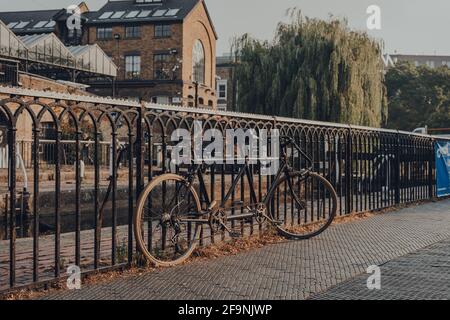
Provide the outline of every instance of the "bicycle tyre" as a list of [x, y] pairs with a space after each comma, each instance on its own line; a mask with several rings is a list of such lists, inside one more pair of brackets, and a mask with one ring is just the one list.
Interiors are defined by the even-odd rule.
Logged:
[[[317, 173], [311, 172], [306, 173], [294, 172], [283, 177], [278, 181], [273, 193], [268, 198], [267, 205], [269, 216], [278, 222], [275, 226], [280, 234], [288, 238], [301, 240], [308, 239], [319, 235], [329, 227], [335, 218], [337, 210], [337, 195], [335, 190], [329, 181]], [[299, 190], [303, 190], [299, 187], [295, 190], [296, 185], [295, 181], [307, 181], [309, 178], [316, 182], [319, 187], [316, 191], [320, 197], [321, 191], [327, 196], [323, 197], [328, 201], [328, 213], [322, 221], [314, 221], [314, 217], [310, 217], [318, 214], [314, 210], [318, 200], [314, 201], [314, 184], [312, 184], [311, 193], [313, 196], [312, 202], [308, 199], [302, 201], [301, 193], [297, 197], [293, 194]], [[299, 224], [295, 225], [292, 217], [288, 220], [286, 211], [284, 215], [279, 214], [279, 208], [275, 208], [274, 202], [279, 206], [281, 197], [281, 201], [287, 198], [286, 193], [284, 198], [282, 192], [290, 192], [292, 197], [291, 202], [298, 207], [306, 205], [303, 203], [298, 203], [299, 200], [306, 203], [307, 207], [309, 202], [313, 213], [307, 212], [308, 207], [304, 209], [305, 213], [300, 217], [300, 212], [297, 218]], [[292, 189], [286, 190], [286, 185], [289, 185], [288, 179], [291, 180]], [[307, 195], [307, 186], [302, 192]], [[327, 204], [325, 204], [322, 211], [325, 213], [325, 208]], [[316, 226], [318, 229], [311, 229]], [[304, 223], [303, 227], [300, 223]], [[290, 210], [293, 210], [291, 206]]]
[[[133, 221], [134, 228], [134, 232], [138, 249], [150, 263], [158, 267], [169, 267], [181, 264], [187, 259], [188, 259], [197, 246], [200, 235], [201, 223], [194, 223], [192, 239], [188, 243], [188, 247], [184, 253], [172, 260], [164, 260], [159, 257], [149, 249], [149, 245], [144, 241], [145, 235], [143, 231], [142, 233], [146, 206], [153, 191], [158, 192], [158, 188], [166, 183], [171, 182], [187, 186], [194, 203], [193, 204], [198, 213], [201, 212], [201, 205], [197, 194], [193, 186], [189, 186], [186, 180], [181, 176], [173, 174], [164, 174], [152, 180], [143, 191], [138, 199]], [[158, 195], [164, 193], [159, 191]]]

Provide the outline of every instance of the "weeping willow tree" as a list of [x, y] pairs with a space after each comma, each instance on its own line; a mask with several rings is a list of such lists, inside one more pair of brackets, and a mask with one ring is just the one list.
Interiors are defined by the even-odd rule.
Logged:
[[239, 111], [344, 123], [372, 126], [382, 126], [387, 120], [387, 106], [380, 44], [369, 37], [366, 33], [351, 31], [346, 21], [332, 18], [328, 21], [304, 18], [299, 10], [290, 11], [291, 23], [279, 23], [275, 38], [272, 42], [255, 40], [247, 34], [234, 40], [232, 50], [236, 63], [235, 81], [239, 95], [237, 106]]

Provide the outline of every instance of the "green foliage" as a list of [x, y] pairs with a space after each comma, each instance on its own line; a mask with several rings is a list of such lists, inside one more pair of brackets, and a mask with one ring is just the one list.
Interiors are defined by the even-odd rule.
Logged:
[[374, 126], [383, 125], [387, 118], [387, 103], [385, 97], [384, 79], [380, 45], [366, 34], [349, 30], [346, 21], [332, 18], [328, 21], [304, 18], [299, 11], [291, 11], [291, 23], [279, 23], [274, 42], [262, 42], [245, 35], [235, 40], [232, 50], [237, 60], [236, 75], [239, 99], [237, 108], [240, 111], [335, 122]]
[[450, 124], [450, 69], [447, 67], [432, 69], [425, 66], [416, 67], [409, 63], [398, 63], [395, 67], [390, 69], [386, 76], [386, 84], [388, 89], [389, 109], [389, 116], [388, 127], [410, 131], [416, 128], [427, 126], [433, 128], [448, 128]]

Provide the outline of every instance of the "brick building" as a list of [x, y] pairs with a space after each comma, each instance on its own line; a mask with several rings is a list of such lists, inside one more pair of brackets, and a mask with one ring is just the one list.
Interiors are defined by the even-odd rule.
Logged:
[[237, 106], [238, 98], [237, 81], [235, 75], [235, 70], [236, 64], [231, 56], [221, 56], [216, 58], [217, 82], [217, 86], [216, 90], [217, 94], [217, 109], [225, 111], [237, 111]]
[[[146, 100], [166, 104], [176, 104], [188, 106], [203, 106], [216, 107], [215, 86], [215, 54], [217, 36], [204, 0], [129, 0], [125, 1], [110, 1], [98, 11], [89, 13], [82, 42], [91, 44], [96, 43], [112, 57], [119, 70], [116, 82], [116, 94], [123, 97], [136, 98], [142, 97]], [[102, 94], [108, 92], [110, 84], [106, 82], [94, 84], [96, 94]]]
[[[123, 0], [121, 1], [108, 1], [99, 11], [90, 11], [84, 2], [77, 6], [81, 15], [81, 29], [77, 31], [66, 27], [72, 14], [65, 9], [0, 13], [0, 18], [18, 35], [45, 33], [54, 33], [67, 45], [75, 45], [96, 44], [110, 56], [119, 69], [114, 85], [114, 95], [129, 98], [140, 98], [158, 103], [217, 108], [216, 89], [216, 47], [217, 35], [204, 0]], [[101, 95], [111, 95], [112, 82], [99, 79], [94, 80], [90, 79], [88, 83], [92, 92]]]
[[412, 55], [398, 54], [390, 55], [390, 60], [394, 65], [399, 62], [404, 61], [409, 62], [413, 64], [418, 67], [419, 66], [427, 66], [434, 69], [440, 67], [445, 66], [450, 68], [450, 56], [434, 55]]
[[[67, 23], [74, 11], [65, 9], [25, 11], [5, 12], [0, 12], [0, 20], [4, 22], [15, 34], [19, 36], [41, 34], [53, 33], [60, 38], [63, 43], [67, 45], [80, 45], [82, 37], [82, 29], [69, 28], [71, 22]], [[89, 13], [89, 9], [85, 3], [81, 2], [77, 7], [77, 12], [80, 13], [80, 24], [83, 25], [87, 20]]]

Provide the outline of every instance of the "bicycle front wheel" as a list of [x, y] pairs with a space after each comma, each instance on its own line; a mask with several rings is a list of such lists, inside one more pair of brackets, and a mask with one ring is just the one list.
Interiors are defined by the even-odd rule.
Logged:
[[280, 179], [274, 191], [268, 200], [268, 208], [269, 216], [277, 222], [276, 227], [281, 235], [286, 237], [296, 239], [308, 239], [318, 235], [330, 226], [335, 217], [337, 209], [337, 197], [336, 192], [331, 183], [318, 174], [312, 172], [306, 173], [294, 172]]
[[136, 213], [134, 217], [134, 230], [138, 248], [147, 260], [158, 266], [168, 267], [182, 263], [191, 255], [197, 245], [200, 233], [201, 224], [197, 222], [192, 222], [188, 220], [198, 219], [201, 211], [201, 207], [199, 199], [195, 190], [183, 177], [173, 174], [166, 174], [153, 179], [145, 189], [138, 200], [137, 205]]

